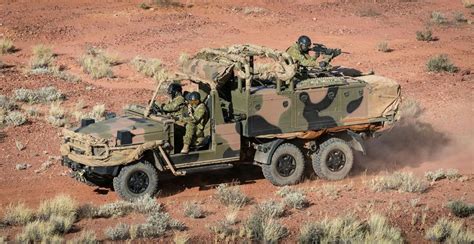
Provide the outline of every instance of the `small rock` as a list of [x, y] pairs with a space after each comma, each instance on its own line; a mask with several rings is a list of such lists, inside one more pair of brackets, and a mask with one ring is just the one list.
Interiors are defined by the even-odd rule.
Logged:
[[26, 163], [21, 163], [23, 164], [16, 164], [16, 170], [25, 170], [31, 167], [31, 165]]
[[43, 151], [43, 154], [46, 155], [49, 153], [47, 151]]
[[55, 163], [52, 161], [48, 160], [42, 164], [39, 169], [38, 169], [33, 172], [37, 173], [41, 173], [45, 171], [53, 165]]
[[24, 150], [26, 148], [20, 141], [16, 140], [15, 139], [15, 144], [17, 149], [20, 151]]

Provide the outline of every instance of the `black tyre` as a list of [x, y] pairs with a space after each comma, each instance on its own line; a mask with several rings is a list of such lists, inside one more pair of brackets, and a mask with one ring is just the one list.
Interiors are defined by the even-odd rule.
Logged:
[[324, 179], [331, 180], [340, 180], [346, 177], [350, 171], [353, 165], [353, 152], [349, 145], [343, 140], [338, 138], [332, 138], [319, 145], [319, 149], [312, 155], [312, 165], [315, 172], [319, 177]]
[[285, 143], [278, 146], [278, 147], [273, 154], [269, 165], [262, 165], [262, 170], [264, 177], [268, 180], [273, 184], [279, 186], [290, 185], [295, 184], [300, 182], [303, 176], [305, 168], [305, 163], [303, 154], [299, 148], [293, 144], [289, 143]]
[[134, 164], [123, 167], [120, 172], [118, 176], [113, 179], [113, 184], [115, 192], [123, 199], [128, 200], [133, 200], [145, 195], [153, 196], [157, 192], [158, 186], [158, 176], [157, 171], [154, 166], [147, 162], [139, 162]]

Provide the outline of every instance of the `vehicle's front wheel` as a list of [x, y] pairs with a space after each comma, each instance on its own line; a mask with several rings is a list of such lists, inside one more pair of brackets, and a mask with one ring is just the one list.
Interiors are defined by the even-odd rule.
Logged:
[[262, 165], [262, 170], [264, 177], [268, 180], [273, 184], [279, 186], [290, 185], [295, 184], [300, 182], [303, 176], [305, 168], [305, 163], [303, 154], [299, 148], [293, 144], [289, 143], [284, 143], [279, 146], [275, 151], [272, 156], [271, 161], [269, 165]]
[[118, 176], [113, 179], [113, 184], [115, 192], [123, 199], [128, 200], [134, 200], [142, 196], [146, 195], [153, 196], [157, 192], [158, 186], [158, 176], [156, 168], [148, 162], [140, 162], [133, 164], [129, 165], [122, 168]]
[[319, 148], [312, 156], [312, 165], [315, 172], [318, 176], [324, 179], [331, 180], [340, 180], [346, 177], [349, 173], [353, 165], [353, 152], [349, 145], [343, 140], [338, 138], [332, 138], [320, 144]]

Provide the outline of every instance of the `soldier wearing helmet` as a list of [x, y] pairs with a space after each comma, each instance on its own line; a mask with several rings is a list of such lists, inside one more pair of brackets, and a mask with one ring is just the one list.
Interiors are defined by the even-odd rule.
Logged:
[[187, 97], [188, 105], [188, 117], [183, 118], [185, 125], [186, 132], [183, 138], [183, 147], [181, 153], [188, 154], [190, 145], [199, 145], [203, 141], [204, 137], [204, 129], [207, 122], [209, 118], [208, 110], [204, 103], [201, 103], [201, 97], [199, 93], [195, 91], [190, 93]]
[[[340, 49], [328, 49], [323, 45], [317, 44], [317, 49], [311, 47], [312, 43], [310, 37], [303, 35], [298, 38], [296, 43], [289, 47], [286, 51], [293, 59], [295, 61], [300, 65], [304, 67], [313, 67], [326, 68], [329, 64], [332, 58], [340, 54]], [[322, 50], [324, 50], [323, 55], [323, 60], [319, 62], [317, 60], [320, 55]], [[314, 56], [309, 55], [309, 51], [315, 51]]]
[[167, 93], [170, 97], [170, 99], [166, 104], [162, 104], [161, 107], [161, 111], [174, 117], [179, 119], [186, 111], [186, 105], [185, 100], [182, 94], [182, 88], [180, 84], [176, 83], [171, 83], [168, 88]]

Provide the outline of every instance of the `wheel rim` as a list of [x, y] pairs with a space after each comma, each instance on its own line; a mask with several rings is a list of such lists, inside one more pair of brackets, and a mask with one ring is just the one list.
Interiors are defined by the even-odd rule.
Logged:
[[346, 157], [343, 151], [342, 151], [338, 149], [334, 149], [329, 152], [326, 159], [326, 164], [327, 166], [330, 171], [335, 172], [339, 171], [343, 169], [346, 163]]
[[291, 155], [287, 154], [284, 154], [279, 157], [278, 156], [276, 168], [279, 175], [280, 174], [282, 176], [287, 177], [291, 175], [295, 172], [296, 168], [296, 162], [295, 158]]
[[139, 194], [145, 192], [149, 185], [149, 178], [147, 174], [145, 172], [141, 171], [134, 171], [130, 176], [127, 182], [127, 185], [130, 191], [135, 194]]

